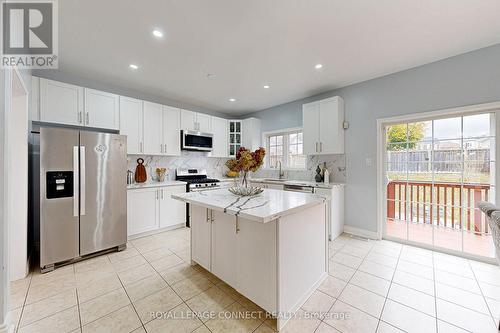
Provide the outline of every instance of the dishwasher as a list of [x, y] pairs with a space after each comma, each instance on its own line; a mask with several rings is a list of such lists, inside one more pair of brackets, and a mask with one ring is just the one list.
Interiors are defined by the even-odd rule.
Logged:
[[299, 185], [285, 184], [284, 186], [284, 190], [287, 191], [297, 192], [308, 193], [315, 193], [314, 188], [313, 186]]

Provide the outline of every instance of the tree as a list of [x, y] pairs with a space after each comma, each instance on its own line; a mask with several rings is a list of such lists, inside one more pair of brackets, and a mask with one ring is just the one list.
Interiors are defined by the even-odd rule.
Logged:
[[399, 124], [390, 126], [387, 131], [387, 150], [398, 150], [411, 149], [415, 148], [417, 142], [423, 138], [425, 134], [425, 123], [414, 123], [410, 124]]

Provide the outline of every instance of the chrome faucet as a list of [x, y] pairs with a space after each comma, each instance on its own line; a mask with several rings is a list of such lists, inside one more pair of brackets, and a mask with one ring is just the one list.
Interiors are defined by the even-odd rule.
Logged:
[[278, 161], [279, 170], [278, 171], [278, 178], [281, 179], [284, 177], [284, 172], [282, 170], [282, 165], [281, 161]]

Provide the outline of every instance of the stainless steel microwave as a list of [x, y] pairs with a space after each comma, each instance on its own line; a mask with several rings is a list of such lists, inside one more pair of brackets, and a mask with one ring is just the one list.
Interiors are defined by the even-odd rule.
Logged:
[[181, 150], [202, 151], [212, 151], [213, 145], [213, 134], [209, 133], [204, 133], [196, 131], [186, 130], [181, 130]]

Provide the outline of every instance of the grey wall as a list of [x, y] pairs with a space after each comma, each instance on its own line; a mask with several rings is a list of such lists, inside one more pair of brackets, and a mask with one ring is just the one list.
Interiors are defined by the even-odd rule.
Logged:
[[[346, 133], [346, 153], [347, 181], [345, 203], [346, 225], [373, 231], [377, 230], [377, 218], [376, 127], [376, 120], [380, 118], [496, 101], [500, 101], [500, 43], [493, 46], [457, 56], [433, 63], [350, 86], [257, 112], [250, 115], [262, 119], [263, 131], [302, 126], [302, 104], [332, 96], [342, 96], [345, 101], [345, 115], [351, 126]], [[371, 158], [373, 162], [372, 166], [365, 165], [366, 158]]]
[[44, 78], [63, 82], [80, 86], [94, 89], [129, 97], [157, 103], [170, 106], [208, 114], [224, 118], [235, 118], [223, 113], [198, 107], [199, 106], [188, 104], [151, 94], [144, 93], [116, 84], [111, 85], [88, 78], [77, 76], [57, 70], [33, 70], [33, 75]]

